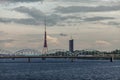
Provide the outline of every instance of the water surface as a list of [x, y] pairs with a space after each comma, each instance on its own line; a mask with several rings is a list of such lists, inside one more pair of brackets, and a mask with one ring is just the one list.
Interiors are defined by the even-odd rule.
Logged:
[[76, 60], [73, 62], [72, 62], [68, 59], [49, 59], [42, 61], [44, 60], [38, 59], [32, 59], [32, 61], [31, 63], [27, 63], [27, 59], [18, 59], [14, 60], [14, 61], [10, 59], [8, 60], [5, 59], [3, 60], [4, 59], [0, 60], [0, 80], [120, 80], [120, 61], [115, 61], [112, 63], [108, 60]]

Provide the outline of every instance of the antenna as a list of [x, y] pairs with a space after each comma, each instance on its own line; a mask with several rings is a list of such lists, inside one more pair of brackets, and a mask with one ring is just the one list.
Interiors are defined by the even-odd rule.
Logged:
[[46, 30], [46, 17], [45, 15], [44, 23], [45, 27], [45, 32]]
[[71, 34], [71, 39], [73, 39], [73, 36]]
[[70, 37], [72, 41], [73, 37], [72, 32], [70, 36]]

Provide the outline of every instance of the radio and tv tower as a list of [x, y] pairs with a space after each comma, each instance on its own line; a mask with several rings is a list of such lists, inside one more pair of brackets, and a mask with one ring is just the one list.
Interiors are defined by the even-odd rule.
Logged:
[[43, 47], [42, 54], [46, 54], [48, 51], [47, 39], [47, 35], [46, 26], [46, 17], [45, 19], [45, 26], [44, 39], [44, 43]]

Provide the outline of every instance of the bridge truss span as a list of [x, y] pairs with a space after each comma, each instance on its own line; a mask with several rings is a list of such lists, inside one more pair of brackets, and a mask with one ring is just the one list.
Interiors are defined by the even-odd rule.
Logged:
[[9, 51], [10, 50], [0, 49], [0, 57], [9, 56], [14, 56], [13, 52]]
[[16, 56], [40, 56], [41, 54], [41, 52], [37, 50], [33, 49], [21, 49], [23, 50], [19, 50], [14, 53]]

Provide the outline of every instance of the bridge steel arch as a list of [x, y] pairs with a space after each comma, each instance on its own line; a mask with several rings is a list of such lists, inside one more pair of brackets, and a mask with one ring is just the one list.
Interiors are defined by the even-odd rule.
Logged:
[[13, 56], [14, 55], [13, 52], [9, 51], [10, 50], [0, 49], [0, 57], [7, 56]]
[[41, 52], [37, 50], [33, 49], [21, 49], [23, 50], [19, 50], [14, 53], [16, 56], [40, 56], [41, 54]]

